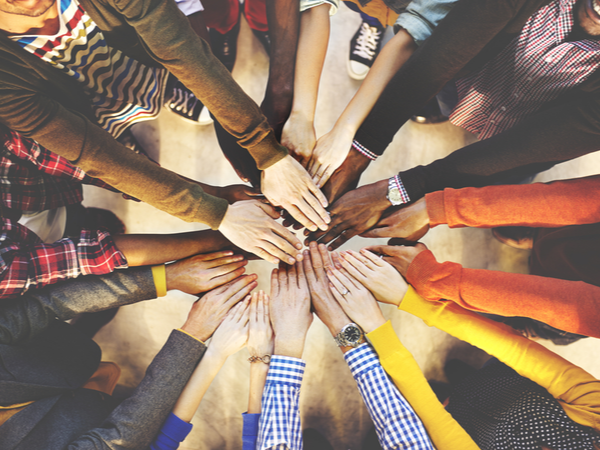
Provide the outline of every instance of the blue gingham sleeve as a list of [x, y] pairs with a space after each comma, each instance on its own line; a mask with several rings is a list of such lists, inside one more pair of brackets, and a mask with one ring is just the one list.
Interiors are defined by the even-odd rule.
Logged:
[[386, 374], [379, 361], [377, 354], [371, 347], [366, 343], [345, 353], [345, 358], [375, 426], [379, 441], [383, 449], [435, 450], [420, 419]]
[[281, 356], [273, 356], [270, 362], [270, 366], [262, 398], [262, 410], [260, 418], [258, 438], [256, 450], [301, 450], [303, 446], [299, 409], [299, 394], [305, 368], [305, 362], [296, 358]]

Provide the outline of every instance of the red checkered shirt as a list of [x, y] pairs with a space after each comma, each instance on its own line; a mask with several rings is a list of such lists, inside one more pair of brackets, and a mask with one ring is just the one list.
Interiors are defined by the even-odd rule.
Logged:
[[[0, 298], [12, 297], [33, 288], [39, 288], [67, 278], [75, 278], [81, 275], [110, 273], [114, 270], [128, 267], [124, 256], [116, 247], [110, 234], [105, 231], [82, 230], [79, 239], [63, 239], [51, 244], [44, 244], [37, 235], [25, 227], [7, 218], [0, 218]], [[38, 145], [35, 141], [23, 137], [17, 133], [0, 129], [0, 135], [3, 145], [0, 149], [0, 200], [3, 208], [10, 208], [17, 211], [34, 212], [80, 203], [83, 199], [82, 188], [83, 183], [119, 192], [101, 180], [90, 177], [63, 158]]]
[[521, 32], [504, 50], [478, 72], [457, 81], [459, 102], [450, 117], [451, 122], [478, 135], [480, 139], [485, 139], [509, 129], [524, 119], [540, 110], [543, 105], [557, 98], [566, 91], [579, 85], [598, 69], [600, 62], [600, 43], [594, 40], [566, 41], [574, 25], [573, 8], [578, 0], [555, 0], [532, 15], [526, 23]]
[[112, 238], [108, 232], [100, 230], [94, 231], [82, 230], [78, 241], [66, 238], [50, 244], [45, 244], [29, 229], [9, 219], [2, 218], [0, 233], [0, 298], [13, 297], [26, 291], [31, 288], [39, 288], [69, 278], [75, 278], [81, 275], [99, 275], [109, 273], [116, 269], [127, 268], [127, 262], [124, 256], [116, 247]]

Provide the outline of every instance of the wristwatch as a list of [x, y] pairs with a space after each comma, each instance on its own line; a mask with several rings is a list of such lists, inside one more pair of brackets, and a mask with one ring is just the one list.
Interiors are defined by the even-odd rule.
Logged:
[[355, 348], [365, 342], [364, 332], [362, 330], [356, 323], [351, 323], [344, 326], [341, 330], [334, 338], [335, 341], [339, 347], [353, 347]]
[[389, 178], [388, 183], [388, 187], [387, 198], [393, 206], [397, 206], [403, 204], [404, 202], [400, 192], [398, 184], [394, 175], [393, 177]]

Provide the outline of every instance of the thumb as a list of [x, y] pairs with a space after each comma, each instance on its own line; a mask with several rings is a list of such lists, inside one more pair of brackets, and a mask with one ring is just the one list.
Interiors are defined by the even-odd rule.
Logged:
[[280, 214], [272, 205], [263, 203], [262, 202], [258, 202], [256, 206], [260, 208], [265, 212], [272, 218], [277, 220], [280, 216]]

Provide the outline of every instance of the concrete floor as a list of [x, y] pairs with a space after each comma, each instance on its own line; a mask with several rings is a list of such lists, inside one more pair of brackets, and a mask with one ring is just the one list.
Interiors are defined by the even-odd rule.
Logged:
[[[322, 323], [315, 319], [308, 338], [304, 356], [307, 361], [307, 370], [301, 396], [303, 426], [316, 428], [326, 435], [336, 450], [360, 449], [360, 443], [372, 424], [341, 354]], [[123, 370], [120, 384], [132, 388], [142, 379], [146, 367], [165, 341], [171, 330], [182, 325], [195, 297], [172, 291], [167, 297], [122, 308], [113, 322], [100, 332], [97, 339], [104, 352], [104, 359], [117, 362]], [[240, 183], [234, 172], [220, 152], [212, 125], [203, 127], [186, 124], [170, 112], [164, 111], [156, 121], [137, 125], [134, 131], [153, 156], [158, 157], [161, 165], [183, 175], [215, 185]], [[245, 349], [229, 359], [212, 385], [194, 418], [194, 429], [181, 449], [232, 449], [241, 447], [241, 413], [247, 409], [249, 363]], [[400, 131], [384, 156], [369, 168], [362, 178], [362, 184], [386, 178], [400, 170], [435, 160], [473, 141], [474, 137], [451, 124], [423, 125], [408, 123]], [[440, 261], [456, 261], [467, 267], [493, 269], [526, 273], [528, 253], [504, 246], [495, 241], [488, 230], [462, 229], [452, 230], [440, 225], [423, 239]], [[316, 126], [318, 136], [328, 132], [360, 84], [348, 77], [346, 67], [349, 41], [360, 24], [359, 16], [343, 6], [332, 19], [331, 39], [320, 90]], [[443, 380], [442, 367], [448, 357], [457, 357], [476, 365], [487, 359], [485, 354], [435, 329], [430, 329], [418, 319], [384, 305], [384, 312], [392, 321], [403, 342], [413, 354], [427, 377]], [[86, 204], [113, 209], [126, 223], [130, 233], [191, 231], [203, 227], [183, 222], [147, 205], [124, 200], [117, 194], [86, 187]], [[263, 96], [268, 70], [268, 56], [243, 22], [234, 77], [258, 103]], [[565, 357], [600, 377], [600, 359], [589, 356], [600, 352], [600, 341], [589, 338], [567, 347], [553, 348]], [[539, 176], [540, 181], [600, 173], [600, 155], [592, 155], [557, 167]], [[259, 287], [268, 291], [269, 274], [273, 266], [266, 262], [250, 262], [247, 272], [259, 274]], [[366, 239], [356, 238], [346, 244], [346, 248], [359, 249], [368, 243]]]

